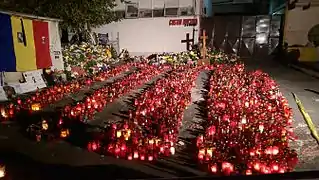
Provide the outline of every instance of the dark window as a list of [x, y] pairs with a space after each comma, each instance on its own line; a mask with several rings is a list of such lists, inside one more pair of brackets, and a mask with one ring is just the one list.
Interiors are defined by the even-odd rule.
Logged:
[[178, 8], [165, 8], [165, 16], [177, 16], [178, 14]]
[[138, 16], [138, 4], [136, 3], [132, 4], [134, 3], [130, 4], [127, 4], [126, 7], [126, 16], [124, 17], [129, 18], [137, 18]]
[[183, 7], [181, 8], [180, 9], [180, 15], [183, 16], [191, 16], [195, 14], [194, 12], [194, 8], [192, 7]]
[[148, 17], [146, 18], [152, 17], [152, 10], [150, 9], [139, 9], [139, 17], [143, 18]]
[[164, 15], [164, 9], [153, 9], [153, 17], [163, 17]]
[[125, 18], [125, 11], [123, 10], [118, 10], [120, 11], [115, 11], [116, 16], [120, 18]]

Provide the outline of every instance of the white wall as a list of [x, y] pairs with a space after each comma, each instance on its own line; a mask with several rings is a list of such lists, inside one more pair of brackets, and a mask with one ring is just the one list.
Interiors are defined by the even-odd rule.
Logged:
[[[95, 32], [100, 33], [108, 33], [111, 41], [116, 40], [118, 31], [119, 33], [119, 46], [121, 49], [125, 48], [133, 55], [145, 55], [157, 52], [178, 52], [186, 50], [186, 44], [180, 42], [186, 38], [186, 33], [190, 33], [190, 38], [192, 38], [193, 27], [175, 26], [169, 26], [169, 19], [184, 19], [182, 17], [174, 18], [160, 17], [162, 18], [151, 18], [129, 19], [125, 19], [119, 22], [108, 24], [94, 30]], [[198, 39], [198, 32], [195, 32], [195, 43]], [[195, 28], [196, 29], [200, 28], [198, 24]], [[192, 17], [183, 17], [188, 18], [194, 18]]]
[[310, 9], [304, 10], [302, 10], [302, 7], [297, 7], [294, 9], [289, 11], [286, 15], [286, 24], [284, 36], [285, 36], [285, 41], [290, 45], [298, 44], [301, 45], [306, 45], [308, 41], [308, 32], [314, 25], [319, 24], [319, 7], [313, 6], [311, 6]]
[[[318, 4], [314, 5], [314, 3], [310, 8], [306, 10], [302, 10], [302, 7], [297, 7], [294, 9], [289, 11], [286, 15], [286, 22], [284, 36], [284, 41], [288, 43], [289, 47], [291, 45], [306, 45], [308, 42], [308, 33], [311, 28], [316, 25], [319, 24], [319, 8]], [[317, 52], [317, 57], [319, 57], [319, 47], [316, 48]]]
[[[97, 33], [109, 34], [109, 39], [114, 42], [117, 38], [117, 34], [119, 34], [119, 45], [120, 49], [126, 48], [132, 55], [145, 55], [158, 52], [178, 52], [186, 50], [186, 44], [180, 42], [186, 38], [186, 33], [190, 33], [190, 37], [192, 39], [193, 27], [175, 26], [169, 26], [169, 21], [173, 19], [188, 19], [197, 18], [198, 23], [195, 29], [198, 30], [200, 22], [199, 19], [199, 15], [201, 11], [200, 0], [132, 0], [130, 1], [139, 3], [140, 8], [152, 9], [162, 7], [166, 4], [166, 8], [169, 5], [173, 7], [176, 1], [179, 7], [183, 7], [194, 6], [195, 3], [195, 16], [175, 17], [164, 17], [148, 18], [126, 19], [108, 24], [92, 30]], [[118, 6], [115, 10], [125, 10], [125, 5], [118, 0]], [[198, 31], [195, 30], [195, 42], [198, 42]]]

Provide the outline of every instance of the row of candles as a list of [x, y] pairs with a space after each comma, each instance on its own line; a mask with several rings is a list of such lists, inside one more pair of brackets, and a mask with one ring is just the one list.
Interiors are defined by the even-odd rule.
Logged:
[[260, 71], [250, 72], [245, 72], [243, 64], [239, 64], [234, 66], [222, 65], [214, 69], [210, 82], [209, 98], [207, 100], [208, 114], [207, 112], [208, 119], [205, 123], [206, 134], [198, 136], [197, 140], [198, 154], [198, 161], [209, 169], [213, 174], [244, 174], [248, 175], [255, 174], [283, 173], [293, 170], [297, 163], [297, 153], [288, 147], [288, 140], [295, 139], [291, 126], [292, 120], [292, 111], [288, 105], [288, 101], [284, 98], [275, 82], [266, 74]]
[[86, 96], [83, 101], [78, 102], [74, 105], [70, 104], [66, 105], [61, 111], [57, 109], [56, 113], [45, 117], [44, 118], [45, 114], [41, 115], [41, 121], [36, 121], [26, 128], [28, 135], [38, 141], [45, 139], [49, 140], [52, 139], [64, 139], [69, 137], [73, 132], [69, 130], [74, 128], [75, 124], [82, 123], [88, 120], [92, 120], [97, 112], [101, 111], [104, 107], [118, 98], [141, 86], [145, 83], [149, 81], [156, 76], [169, 69], [169, 66], [163, 66], [157, 67], [143, 63], [131, 63], [126, 65], [124, 65], [128, 67], [127, 71], [130, 67], [135, 67], [135, 70], [131, 70], [122, 77], [114, 80], [111, 84], [108, 84], [96, 90], [90, 95]]
[[132, 108], [128, 111], [129, 119], [121, 123], [112, 124], [110, 129], [106, 132], [107, 136], [103, 140], [90, 142], [88, 146], [90, 150], [102, 153], [110, 154], [116, 157], [131, 160], [143, 160], [152, 161], [161, 156], [169, 156], [175, 154], [175, 147], [177, 140], [180, 127], [182, 123], [184, 111], [190, 101], [190, 90], [195, 85], [195, 81], [200, 71], [207, 67], [202, 66], [195, 68], [186, 65], [175, 68], [163, 78], [162, 78], [155, 82], [152, 86], [148, 88], [138, 97], [133, 101]]
[[18, 97], [11, 103], [2, 105], [0, 108], [1, 112], [0, 119], [1, 121], [10, 119], [14, 118], [17, 112], [21, 109], [33, 111], [38, 111], [50, 104], [52, 104], [64, 98], [66, 95], [78, 92], [84, 86], [89, 86], [94, 82], [103, 81], [107, 79], [118, 75], [126, 71], [128, 71], [132, 68], [133, 64], [133, 63], [120, 65], [108, 71], [103, 71], [99, 73], [99, 74], [92, 78], [88, 77], [82, 80], [78, 80], [69, 82], [62, 84], [58, 84], [48, 88], [38, 91], [29, 97], [23, 100]]
[[138, 68], [138, 71], [116, 81], [111, 84], [97, 90], [93, 94], [86, 97], [83, 102], [79, 102], [74, 106], [65, 106], [63, 113], [63, 116], [68, 118], [75, 119], [82, 121], [92, 120], [96, 112], [99, 112], [104, 109], [104, 107], [111, 103], [118, 98], [123, 96], [136, 89], [152, 79], [170, 68], [169, 66], [162, 66], [158, 67], [150, 65], [143, 63], [134, 63], [134, 66]]

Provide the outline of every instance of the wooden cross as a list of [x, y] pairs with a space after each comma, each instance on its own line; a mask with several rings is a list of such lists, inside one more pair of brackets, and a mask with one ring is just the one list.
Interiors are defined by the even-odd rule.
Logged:
[[181, 43], [186, 43], [186, 48], [188, 52], [190, 49], [190, 45], [192, 41], [193, 43], [193, 39], [190, 39], [190, 35], [188, 32], [186, 35], [186, 39], [185, 40], [181, 40]]
[[203, 35], [199, 38], [202, 39], [202, 47], [201, 54], [203, 59], [206, 59], [207, 50], [206, 47], [206, 41], [208, 37], [206, 36], [206, 32], [207, 31], [203, 30]]

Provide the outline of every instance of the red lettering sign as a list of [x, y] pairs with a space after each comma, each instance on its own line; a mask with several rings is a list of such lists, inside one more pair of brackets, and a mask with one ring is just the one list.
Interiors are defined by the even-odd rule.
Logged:
[[186, 26], [196, 26], [198, 22], [197, 19], [183, 19], [183, 25]]
[[196, 19], [173, 19], [169, 21], [169, 25], [172, 26], [178, 26], [182, 25], [187, 26], [196, 26], [198, 22], [198, 20]]
[[170, 26], [182, 25], [182, 19], [172, 19], [174, 20], [170, 20], [169, 23]]

